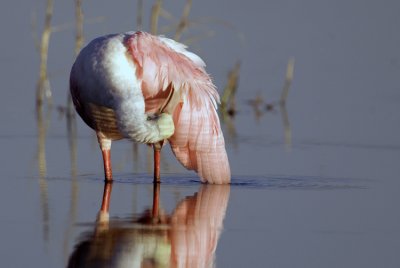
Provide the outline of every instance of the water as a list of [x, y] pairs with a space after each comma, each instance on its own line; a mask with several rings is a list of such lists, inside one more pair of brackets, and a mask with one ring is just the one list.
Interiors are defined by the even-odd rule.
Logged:
[[[163, 151], [161, 183], [158, 222], [142, 222], [153, 207], [153, 186], [151, 182], [151, 153], [145, 145], [134, 146], [128, 141], [115, 142], [112, 149], [115, 180], [112, 189], [109, 224], [103, 225], [97, 222], [104, 187], [100, 153], [94, 134], [78, 119], [69, 123], [62, 111], [66, 104], [69, 70], [74, 59], [75, 32], [73, 3], [56, 1], [52, 23], [58, 30], [50, 36], [48, 64], [49, 79], [53, 95], [54, 107], [50, 112], [45, 108], [38, 116], [35, 111], [35, 92], [39, 74], [39, 58], [32, 35], [32, 18], [36, 18], [38, 34], [43, 29], [45, 1], [32, 1], [21, 6], [17, 3], [1, 3], [0, 26], [4, 37], [1, 43], [0, 67], [3, 89], [0, 101], [0, 134], [2, 182], [0, 193], [0, 237], [0, 257], [5, 267], [66, 267], [77, 251], [88, 257], [88, 249], [108, 266], [142, 260], [146, 265], [167, 263], [168, 256], [179, 256], [195, 262], [200, 259], [218, 267], [393, 267], [399, 267], [400, 218], [397, 207], [399, 203], [400, 115], [399, 106], [400, 38], [396, 26], [400, 25], [399, 4], [394, 1], [266, 1], [219, 1], [194, 2], [190, 15], [194, 22], [182, 39], [190, 41], [193, 37], [208, 36], [193, 42], [189, 47], [203, 58], [221, 93], [226, 82], [227, 74], [237, 60], [241, 60], [240, 81], [237, 97], [238, 116], [223, 125], [232, 172], [232, 186], [201, 186], [196, 175], [181, 168], [168, 148]], [[136, 1], [105, 2], [84, 1], [84, 36], [86, 41], [103, 34], [134, 29]], [[288, 61], [292, 56], [295, 60], [294, 76], [285, 111], [276, 106], [267, 112], [264, 106], [279, 99]], [[164, 3], [166, 10], [178, 18], [184, 6], [183, 2]], [[184, 243], [182, 237], [197, 237], [204, 239], [203, 251]], [[258, 118], [247, 101], [259, 95], [263, 99]], [[144, 23], [148, 30], [150, 2], [146, 0]], [[102, 245], [108, 245], [113, 243], [106, 259], [102, 253]], [[167, 19], [161, 19], [160, 25], [171, 24]], [[185, 219], [177, 224], [173, 219]]]

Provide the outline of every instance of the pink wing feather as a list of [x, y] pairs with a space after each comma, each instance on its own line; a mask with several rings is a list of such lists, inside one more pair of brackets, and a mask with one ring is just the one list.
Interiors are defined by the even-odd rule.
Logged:
[[[137, 32], [126, 41], [137, 67], [137, 76], [142, 82], [142, 91], [145, 99], [149, 100], [146, 105], [146, 110], [155, 110], [156, 107], [147, 107], [150, 103], [160, 105], [162, 101], [153, 101], [161, 92], [173, 89], [181, 94], [181, 100], [172, 112], [175, 126], [175, 133], [169, 140], [172, 149], [177, 159], [187, 168], [198, 172], [203, 182], [222, 184], [230, 182], [230, 169], [225, 147], [224, 139], [216, 109], [219, 101], [219, 95], [209, 76], [204, 69], [204, 63], [195, 55], [185, 50], [183, 45], [178, 43], [142, 32]], [[166, 96], [169, 94], [161, 94]]]

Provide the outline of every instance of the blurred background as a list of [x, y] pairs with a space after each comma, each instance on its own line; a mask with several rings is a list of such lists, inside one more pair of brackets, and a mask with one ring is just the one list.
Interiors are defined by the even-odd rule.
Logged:
[[[0, 26], [2, 34], [0, 65], [3, 89], [0, 100], [0, 130], [2, 185], [0, 192], [0, 207], [3, 212], [0, 222], [0, 257], [7, 267], [27, 266], [54, 267], [65, 266], [82, 232], [92, 229], [100, 204], [103, 187], [103, 168], [95, 135], [74, 112], [69, 103], [69, 71], [80, 48], [94, 38], [102, 35], [139, 29], [163, 35], [181, 41], [204, 60], [223, 100], [220, 114], [233, 176], [229, 204], [219, 213], [225, 216], [223, 231], [216, 250], [215, 267], [242, 267], [250, 262], [253, 267], [378, 267], [398, 267], [400, 262], [396, 249], [400, 240], [399, 192], [400, 126], [400, 66], [399, 3], [395, 1], [295, 1], [257, 0], [245, 1], [149, 1], [131, 0], [119, 1], [85, 0], [67, 1], [35, 0], [31, 1], [4, 1], [0, 3]], [[145, 146], [121, 141], [113, 143], [112, 155], [116, 178], [113, 191], [111, 217], [121, 217], [140, 213], [151, 204], [151, 185], [152, 151]], [[199, 191], [196, 175], [182, 168], [167, 147], [163, 152], [161, 170], [166, 182], [161, 188], [161, 200], [166, 211], [172, 212], [181, 200]]]

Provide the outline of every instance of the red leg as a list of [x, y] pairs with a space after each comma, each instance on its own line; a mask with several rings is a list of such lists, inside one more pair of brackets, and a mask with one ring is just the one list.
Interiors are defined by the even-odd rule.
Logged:
[[106, 182], [110, 182], [113, 180], [112, 171], [111, 158], [111, 154], [110, 149], [103, 149], [102, 152], [104, 168], [105, 180]]
[[102, 153], [104, 168], [105, 181], [109, 181], [108, 182], [112, 181], [112, 175], [111, 156], [111, 146], [112, 140], [106, 137], [105, 136], [101, 131], [96, 132], [96, 133], [101, 151], [102, 151]]
[[160, 183], [160, 153], [162, 146], [163, 142], [161, 142], [153, 144], [154, 154], [154, 183]]

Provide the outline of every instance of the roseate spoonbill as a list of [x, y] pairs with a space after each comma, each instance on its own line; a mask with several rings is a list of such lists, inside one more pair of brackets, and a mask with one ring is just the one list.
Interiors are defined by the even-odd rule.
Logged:
[[175, 156], [183, 166], [198, 173], [202, 182], [221, 184], [230, 182], [230, 169], [218, 116], [216, 111], [220, 96], [204, 68], [205, 64], [200, 57], [186, 50], [186, 46], [167, 38], [143, 32], [127, 32], [127, 33], [107, 35], [95, 39], [83, 48], [72, 67], [70, 78], [70, 91], [76, 110], [86, 124], [95, 130], [102, 153], [104, 166], [105, 180], [112, 181], [112, 174], [110, 150], [112, 141], [124, 138], [152, 145], [154, 149], [154, 181], [159, 183], [160, 177], [159, 163], [161, 148], [165, 140], [168, 140]]

